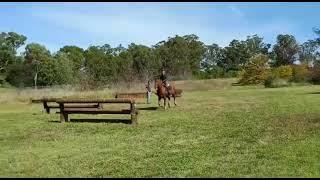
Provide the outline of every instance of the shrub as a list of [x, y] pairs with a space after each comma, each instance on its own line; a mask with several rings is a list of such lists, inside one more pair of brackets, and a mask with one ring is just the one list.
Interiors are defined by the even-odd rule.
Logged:
[[233, 78], [238, 76], [239, 71], [234, 70], [230, 70], [224, 73], [224, 78]]
[[27, 64], [23, 64], [22, 62], [16, 62], [18, 63], [11, 64], [8, 68], [8, 72], [5, 80], [11, 84], [12, 85], [18, 87], [31, 87], [33, 84], [33, 74], [31, 65]]
[[272, 71], [272, 75], [274, 79], [282, 79], [291, 80], [293, 77], [293, 71], [291, 66], [287, 65], [283, 66], [280, 66], [276, 68], [275, 67]]
[[267, 64], [268, 60], [268, 56], [267, 55], [259, 54], [250, 58], [249, 62], [244, 68], [243, 72], [240, 73], [241, 78], [239, 82], [239, 83], [244, 85], [253, 84], [260, 84], [264, 83], [268, 76], [269, 72]]
[[312, 83], [316, 84], [320, 84], [320, 66], [316, 66], [314, 67], [313, 67], [310, 73]]
[[283, 87], [290, 86], [291, 84], [290, 82], [293, 78], [293, 69], [291, 66], [287, 65], [283, 66], [280, 66], [272, 69], [271, 72], [266, 79], [264, 83], [265, 87], [272, 88]]
[[305, 82], [309, 81], [311, 77], [310, 76], [311, 74], [308, 68], [308, 65], [304, 64], [300, 64], [302, 65], [294, 65], [292, 66], [293, 72], [293, 76], [292, 81], [297, 82]]
[[223, 68], [218, 66], [214, 66], [209, 72], [210, 72], [210, 78], [219, 78], [224, 77], [224, 70]]
[[266, 88], [271, 88], [286, 87], [291, 85], [289, 81], [290, 80], [278, 78], [274, 78], [271, 76], [270, 76], [265, 80], [264, 84]]

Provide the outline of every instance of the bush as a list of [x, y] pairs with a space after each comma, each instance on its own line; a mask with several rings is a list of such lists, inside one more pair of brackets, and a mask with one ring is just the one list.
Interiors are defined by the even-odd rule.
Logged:
[[292, 66], [293, 70], [293, 76], [292, 81], [297, 82], [308, 82], [311, 78], [310, 76], [311, 74], [308, 68], [308, 65], [302, 64], [300, 65], [294, 65]]
[[8, 68], [8, 72], [6, 76], [6, 81], [10, 83], [12, 85], [16, 87], [31, 87], [33, 84], [33, 74], [31, 65], [27, 64], [24, 64], [21, 62], [17, 63], [15, 63], [10, 65]]
[[312, 83], [316, 84], [320, 84], [320, 66], [316, 66], [314, 67], [313, 67], [310, 73]]
[[244, 68], [243, 72], [240, 73], [240, 78], [239, 84], [247, 85], [252, 84], [263, 84], [267, 78], [269, 73], [268, 67], [267, 64], [268, 60], [268, 56], [267, 55], [259, 54], [250, 58], [249, 62]]
[[[208, 79], [225, 78], [231, 78], [238, 77], [240, 71], [231, 70], [227, 71], [226, 72], [224, 68], [217, 66], [212, 66], [211, 69], [208, 69], [204, 71], [200, 71], [195, 77], [198, 79]], [[183, 78], [175, 79], [178, 80], [182, 80], [186, 79], [184, 76]]]
[[210, 78], [220, 78], [224, 77], [224, 70], [223, 68], [218, 66], [214, 66], [209, 72], [210, 72]]
[[266, 79], [264, 83], [265, 87], [269, 88], [273, 88], [290, 86], [291, 84], [290, 82], [293, 78], [293, 69], [291, 66], [287, 65], [283, 66], [280, 66], [271, 70], [271, 72]]
[[291, 80], [293, 77], [293, 70], [291, 66], [287, 65], [283, 66], [280, 66], [276, 68], [275, 67], [272, 71], [272, 75], [274, 79], [280, 79]]
[[239, 72], [239, 71], [234, 70], [230, 70], [226, 72], [225, 72], [223, 76], [225, 78], [233, 78], [238, 76]]
[[291, 85], [289, 81], [290, 80], [278, 78], [274, 78], [271, 76], [270, 76], [265, 80], [264, 84], [266, 88], [271, 88], [286, 87]]

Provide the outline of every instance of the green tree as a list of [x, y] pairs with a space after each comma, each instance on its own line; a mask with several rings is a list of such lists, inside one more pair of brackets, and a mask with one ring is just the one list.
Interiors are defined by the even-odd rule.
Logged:
[[271, 44], [264, 43], [262, 38], [256, 35], [252, 35], [254, 36], [247, 36], [247, 38], [245, 42], [249, 56], [251, 57], [258, 54], [263, 54], [268, 55], [268, 51], [271, 46]]
[[9, 33], [2, 32], [0, 35], [0, 73], [5, 73], [7, 69], [8, 65], [12, 64], [16, 57], [16, 52], [18, 48], [25, 44], [26, 39], [27, 39], [24, 35], [20, 35], [14, 32], [7, 32]]
[[204, 59], [201, 62], [201, 69], [205, 75], [206, 78], [214, 78], [223, 77], [224, 71], [222, 64], [226, 57], [225, 58], [226, 54], [225, 49], [220, 47], [216, 44], [211, 44], [213, 45], [207, 45], [206, 47], [206, 51], [204, 55]]
[[20, 59], [19, 57], [19, 60], [17, 60], [8, 66], [7, 76], [6, 77], [6, 81], [10, 83], [12, 85], [18, 87], [28, 87], [32, 86], [34, 82], [33, 79], [33, 71], [32, 66], [33, 65], [24, 63], [23, 59], [22, 58]]
[[160, 67], [157, 69], [165, 68], [170, 75], [173, 76], [186, 78], [197, 74], [200, 70], [200, 65], [203, 58], [205, 52], [205, 48], [204, 44], [200, 41], [198, 37], [192, 34], [193, 35], [178, 36], [178, 35], [172, 38], [169, 37], [167, 41], [162, 41], [158, 43], [153, 47], [154, 49], [155, 64], [159, 64]]
[[229, 45], [230, 46], [225, 47], [226, 51], [226, 56], [225, 60], [221, 63], [222, 67], [227, 71], [239, 71], [242, 69], [249, 59], [251, 54], [250, 53], [247, 48], [246, 41], [232, 40]]
[[205, 47], [204, 43], [199, 40], [199, 37], [193, 34], [189, 35], [186, 35], [182, 37], [187, 41], [188, 53], [188, 64], [190, 64], [190, 69], [193, 75], [197, 75], [199, 73], [200, 69], [200, 65], [202, 60], [203, 60], [205, 51]]
[[299, 60], [301, 63], [309, 65], [315, 62], [317, 58], [317, 53], [316, 51], [318, 47], [318, 45], [315, 41], [311, 40], [304, 42], [301, 46], [300, 44], [299, 53]]
[[25, 63], [30, 64], [33, 70], [34, 74], [34, 84], [37, 89], [37, 85], [45, 86], [48, 85], [52, 85], [54, 82], [53, 78], [54, 76], [54, 63], [52, 62], [52, 58], [49, 50], [47, 50], [45, 46], [35, 43], [31, 43], [26, 46], [25, 55]]
[[98, 46], [91, 46], [85, 51], [86, 67], [86, 71], [91, 79], [93, 81], [98, 85], [103, 84], [107, 84], [113, 82], [115, 79], [116, 68], [116, 64], [113, 58], [112, 54], [106, 54], [105, 48], [103, 46], [102, 48]]
[[250, 58], [258, 54], [263, 54], [268, 55], [268, 49], [269, 49], [271, 45], [263, 42], [263, 38], [260, 37], [256, 35], [252, 35], [254, 36], [247, 36], [247, 39], [244, 41], [234, 40], [230, 42], [229, 46], [226, 47], [226, 56], [224, 60], [223, 62], [222, 60], [221, 66], [227, 71], [239, 71], [248, 63]]
[[48, 61], [51, 55], [49, 50], [47, 50], [45, 46], [35, 43], [31, 43], [27, 45], [25, 49], [25, 59], [27, 63], [34, 63], [35, 61], [42, 62]]
[[132, 58], [132, 66], [133, 70], [136, 75], [137, 79], [141, 81], [145, 81], [147, 79], [151, 76], [152, 62], [152, 52], [151, 48], [148, 47], [143, 45], [137, 45], [133, 43], [128, 46], [128, 53], [130, 54], [130, 58]]
[[58, 52], [58, 53], [61, 52], [68, 56], [67, 57], [67, 58], [72, 61], [73, 66], [73, 70], [76, 72], [78, 72], [84, 65], [85, 58], [84, 55], [84, 50], [82, 48], [75, 46], [63, 46]]
[[73, 70], [74, 65], [74, 61], [68, 58], [71, 57], [67, 54], [62, 52], [58, 52], [54, 57], [55, 67], [55, 84], [70, 84], [74, 83], [74, 72], [73, 74], [74, 68]]
[[281, 34], [277, 36], [277, 43], [274, 45], [273, 50], [273, 56], [274, 54], [273, 63], [271, 63], [275, 66], [286, 65], [291, 65], [297, 60], [297, 56], [299, 51], [299, 45], [296, 41], [295, 37], [291, 35], [281, 35]]

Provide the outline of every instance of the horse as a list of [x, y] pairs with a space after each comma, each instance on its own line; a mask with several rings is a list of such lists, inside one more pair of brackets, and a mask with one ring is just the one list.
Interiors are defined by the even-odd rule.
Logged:
[[170, 109], [170, 97], [173, 97], [175, 106], [177, 106], [176, 101], [176, 89], [174, 85], [170, 85], [166, 88], [164, 84], [161, 80], [157, 79], [156, 81], [155, 79], [155, 84], [156, 94], [158, 97], [158, 105], [161, 106], [160, 103], [161, 99], [164, 99], [164, 109], [166, 109], [166, 101], [168, 98], [168, 105]]

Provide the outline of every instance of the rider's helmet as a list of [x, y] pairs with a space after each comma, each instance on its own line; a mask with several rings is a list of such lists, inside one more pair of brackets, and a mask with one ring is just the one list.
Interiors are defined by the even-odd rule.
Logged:
[[162, 69], [162, 73], [164, 76], [165, 72], [165, 69], [163, 67]]

